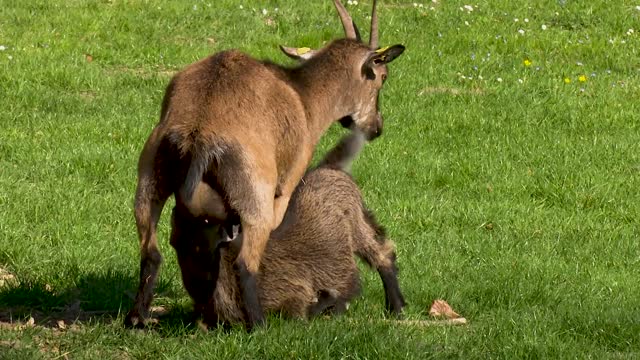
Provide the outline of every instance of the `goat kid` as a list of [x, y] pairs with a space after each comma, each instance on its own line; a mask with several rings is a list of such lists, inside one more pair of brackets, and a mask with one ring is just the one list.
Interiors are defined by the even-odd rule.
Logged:
[[[281, 222], [292, 194], [310, 162], [314, 148], [322, 135], [335, 120], [349, 118], [370, 140], [381, 134], [383, 121], [378, 108], [378, 94], [387, 75], [386, 65], [402, 53], [405, 47], [399, 45], [378, 49], [376, 0], [373, 4], [370, 41], [368, 45], [361, 43], [355, 25], [339, 0], [334, 0], [347, 37], [333, 41], [321, 50], [311, 52], [297, 67], [287, 68], [269, 62], [256, 60], [236, 50], [224, 51], [190, 65], [173, 77], [166, 90], [162, 104], [160, 120], [145, 143], [138, 164], [138, 181], [135, 199], [135, 216], [140, 244], [140, 272], [139, 285], [133, 307], [124, 319], [127, 326], [145, 326], [162, 257], [158, 248], [156, 228], [164, 205], [169, 196], [175, 195], [177, 208], [195, 217], [207, 216], [219, 222], [237, 222], [241, 229], [242, 245], [233, 267], [248, 328], [264, 322], [264, 316], [256, 288], [256, 277], [269, 235]], [[205, 191], [209, 194], [201, 198], [199, 191]]]
[[[319, 166], [305, 175], [293, 194], [283, 221], [271, 235], [261, 261], [257, 282], [259, 300], [266, 311], [279, 312], [293, 318], [308, 318], [325, 312], [340, 313], [346, 310], [348, 302], [359, 293], [359, 273], [354, 257], [354, 253], [378, 271], [384, 285], [387, 310], [399, 317], [405, 304], [398, 282], [393, 243], [385, 237], [384, 231], [364, 205], [361, 191], [347, 172], [352, 160], [360, 150], [366, 140], [355, 130], [329, 152]], [[185, 287], [193, 300], [196, 313], [203, 315], [205, 324], [214, 325], [218, 322], [230, 324], [247, 322], [247, 318], [241, 306], [241, 291], [234, 280], [233, 264], [240, 251], [241, 237], [226, 234], [225, 226], [214, 223], [216, 219], [192, 217], [175, 207], [172, 214], [171, 244], [176, 251]]]

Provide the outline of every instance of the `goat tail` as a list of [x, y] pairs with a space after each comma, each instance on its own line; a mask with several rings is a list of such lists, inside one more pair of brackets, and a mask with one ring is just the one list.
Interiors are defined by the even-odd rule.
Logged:
[[205, 173], [211, 165], [212, 159], [211, 153], [199, 147], [195, 146], [192, 152], [191, 161], [183, 183], [179, 190], [178, 194], [183, 202], [190, 202], [198, 185], [202, 180]]
[[366, 138], [364, 133], [356, 129], [354, 129], [348, 134], [344, 136], [336, 146], [329, 151], [319, 163], [317, 167], [324, 167], [335, 168], [350, 173], [351, 166], [354, 159], [360, 152], [366, 143]]

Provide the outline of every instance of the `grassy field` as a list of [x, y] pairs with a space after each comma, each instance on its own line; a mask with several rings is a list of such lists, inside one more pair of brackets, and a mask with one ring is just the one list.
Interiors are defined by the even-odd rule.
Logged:
[[[386, 134], [366, 148], [352, 170], [369, 204], [397, 244], [401, 284], [408, 302], [408, 319], [424, 319], [433, 299], [444, 298], [470, 323], [454, 327], [421, 327], [383, 322], [383, 290], [376, 273], [363, 271], [364, 292], [343, 317], [302, 322], [271, 318], [267, 327], [248, 335], [240, 329], [204, 333], [190, 322], [188, 297], [181, 286], [177, 264], [168, 241], [167, 211], [159, 229], [164, 260], [155, 303], [168, 312], [151, 331], [125, 330], [121, 324], [137, 285], [139, 255], [132, 209], [137, 157], [158, 116], [162, 94], [171, 74], [192, 62], [222, 49], [239, 48], [257, 57], [290, 64], [277, 45], [317, 47], [343, 34], [331, 2], [270, 0], [102, 1], [2, 0], [0, 26], [0, 359], [67, 358], [79, 359], [310, 358], [392, 359], [401, 358], [640, 358], [640, 38], [640, 3], [626, 0], [591, 2], [556, 0], [521, 2], [505, 0], [404, 2], [383, 0], [379, 7], [382, 45], [402, 43], [408, 50], [390, 66], [390, 77], [381, 96]], [[365, 33], [371, 2], [347, 6]], [[321, 141], [318, 156], [338, 139], [343, 130], [333, 127]]]

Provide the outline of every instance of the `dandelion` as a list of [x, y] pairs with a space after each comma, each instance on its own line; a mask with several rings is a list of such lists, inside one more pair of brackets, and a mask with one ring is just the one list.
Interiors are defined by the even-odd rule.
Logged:
[[564, 78], [564, 82], [565, 84], [569, 84], [571, 83], [571, 79], [567, 77]]
[[522, 29], [519, 29], [518, 32], [520, 35], [524, 35], [525, 33], [526, 32]]
[[532, 65], [532, 61], [528, 59], [524, 59], [523, 63], [525, 67], [530, 67]]
[[578, 77], [578, 81], [580, 82], [584, 82], [583, 83], [587, 81], [587, 77], [585, 75], [581, 75]]
[[544, 23], [543, 25], [542, 23], [541, 28], [543, 31], [547, 30], [547, 27]]

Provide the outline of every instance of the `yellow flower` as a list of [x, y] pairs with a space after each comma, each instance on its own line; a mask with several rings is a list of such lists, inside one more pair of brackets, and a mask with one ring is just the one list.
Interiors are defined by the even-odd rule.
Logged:
[[584, 75], [580, 75], [578, 79], [579, 82], [585, 82], [587, 81], [587, 77]]
[[532, 61], [528, 59], [525, 59], [523, 62], [524, 66], [528, 67], [532, 65]]
[[564, 82], [565, 84], [569, 84], [571, 83], [571, 79], [567, 77], [564, 78]]

